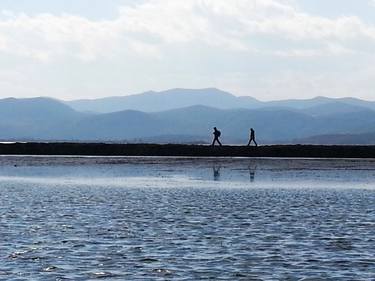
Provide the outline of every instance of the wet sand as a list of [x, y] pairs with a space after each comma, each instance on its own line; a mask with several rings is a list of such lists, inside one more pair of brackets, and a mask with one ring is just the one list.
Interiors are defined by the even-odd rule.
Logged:
[[375, 158], [375, 146], [347, 146], [309, 145], [271, 145], [255, 147], [239, 146], [232, 146], [212, 147], [208, 145], [189, 145], [167, 144], [163, 145], [155, 144], [124, 144], [90, 143], [12, 143], [4, 144], [0, 144], [0, 155], [81, 155], [104, 156], [179, 156], [202, 157], [283, 157], [312, 158]]

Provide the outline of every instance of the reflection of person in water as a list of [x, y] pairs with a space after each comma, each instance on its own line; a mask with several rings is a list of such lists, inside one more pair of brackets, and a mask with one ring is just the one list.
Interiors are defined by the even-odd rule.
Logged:
[[255, 180], [256, 166], [255, 167], [251, 167], [250, 164], [248, 167], [250, 179], [250, 182], [254, 182]]
[[221, 132], [215, 127], [214, 128], [214, 133], [213, 131], [214, 138], [212, 144], [213, 147], [215, 144], [215, 142], [219, 142], [218, 143], [221, 147], [222, 145], [220, 141], [219, 138], [221, 136]]
[[256, 141], [255, 138], [255, 132], [253, 128], [251, 128], [250, 131], [250, 138], [248, 144], [249, 147], [252, 141], [253, 141], [256, 147], [257, 146], [258, 146]]
[[221, 167], [220, 166], [216, 167], [218, 166], [213, 166], [213, 177], [214, 181], [219, 181], [220, 179], [220, 171]]

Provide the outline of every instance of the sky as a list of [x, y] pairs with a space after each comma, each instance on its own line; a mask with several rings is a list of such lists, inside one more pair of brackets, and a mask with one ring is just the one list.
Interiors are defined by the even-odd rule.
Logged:
[[160, 91], [172, 88], [201, 88], [216, 87], [239, 96], [250, 96], [263, 100], [311, 98], [317, 96], [340, 97], [350, 96], [375, 101], [375, 0], [138, 0], [0, 0], [0, 98], [46, 96], [63, 99], [93, 98], [134, 94], [152, 90]]

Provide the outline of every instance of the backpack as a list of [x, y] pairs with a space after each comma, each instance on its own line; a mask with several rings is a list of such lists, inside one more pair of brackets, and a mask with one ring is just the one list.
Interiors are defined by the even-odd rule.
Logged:
[[220, 137], [221, 135], [221, 131], [218, 130], [217, 132], [217, 136]]

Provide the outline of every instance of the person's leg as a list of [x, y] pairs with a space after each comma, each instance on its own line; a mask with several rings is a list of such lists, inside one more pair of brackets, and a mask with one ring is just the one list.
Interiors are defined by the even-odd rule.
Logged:
[[217, 141], [218, 142], [221, 147], [222, 145], [222, 144], [218, 138]]
[[216, 138], [214, 138], [211, 145], [214, 146], [215, 144]]
[[251, 142], [251, 139], [250, 139], [247, 145], [248, 146], [250, 146]]
[[254, 137], [254, 142], [256, 146], [258, 146], [257, 141], [256, 143], [255, 139]]

